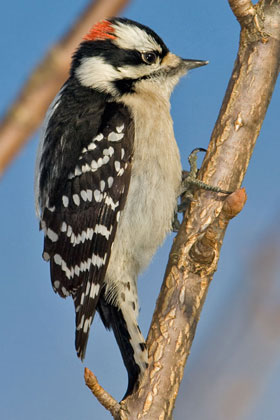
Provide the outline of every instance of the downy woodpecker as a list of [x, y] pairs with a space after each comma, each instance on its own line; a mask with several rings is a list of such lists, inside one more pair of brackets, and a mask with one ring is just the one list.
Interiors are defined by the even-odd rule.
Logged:
[[126, 395], [130, 394], [147, 366], [148, 360], [145, 342], [137, 322], [138, 311], [137, 280], [138, 274], [145, 268], [171, 228], [181, 184], [181, 166], [178, 148], [174, 137], [173, 124], [170, 114], [170, 94], [179, 80], [188, 70], [207, 64], [205, 61], [183, 59], [171, 53], [158, 35], [146, 26], [124, 18], [113, 18], [97, 23], [88, 33], [73, 56], [70, 76], [53, 101], [46, 116], [37, 157], [35, 184], [36, 206], [41, 228], [45, 234], [43, 259], [50, 262], [50, 270], [53, 289], [62, 297], [73, 296], [76, 314], [76, 335], [75, 344], [78, 357], [84, 359], [90, 329], [95, 312], [99, 312], [105, 327], [113, 330], [128, 373], [128, 387]]

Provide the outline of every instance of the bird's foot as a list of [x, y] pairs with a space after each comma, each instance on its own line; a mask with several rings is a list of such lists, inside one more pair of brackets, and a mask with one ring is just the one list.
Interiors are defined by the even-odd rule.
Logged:
[[207, 184], [197, 178], [198, 173], [197, 162], [197, 156], [198, 152], [206, 152], [205, 148], [195, 148], [191, 153], [188, 158], [190, 166], [190, 171], [182, 171], [182, 187], [180, 197], [180, 203], [177, 208], [177, 212], [175, 213], [173, 223], [172, 225], [174, 233], [178, 231], [180, 226], [180, 222], [178, 218], [178, 213], [184, 213], [188, 207], [191, 201], [194, 201], [194, 191], [197, 189], [202, 189], [218, 193], [227, 194], [227, 195], [233, 193], [230, 191], [224, 190], [218, 187]]

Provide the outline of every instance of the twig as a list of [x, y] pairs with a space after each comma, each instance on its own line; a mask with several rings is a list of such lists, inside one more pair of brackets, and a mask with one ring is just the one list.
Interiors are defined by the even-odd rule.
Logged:
[[31, 75], [27, 81], [15, 102], [8, 111], [1, 124], [0, 129], [0, 176], [7, 166], [27, 140], [32, 133], [37, 129], [41, 122], [50, 103], [66, 79], [68, 74], [71, 56], [84, 35], [93, 24], [103, 18], [118, 14], [121, 10], [130, 0], [97, 0], [91, 2], [88, 7], [66, 36], [53, 47]]
[[102, 405], [111, 413], [114, 418], [118, 418], [117, 417], [120, 411], [120, 405], [108, 392], [104, 390], [98, 382], [96, 376], [92, 373], [90, 369], [86, 368], [85, 367], [84, 376], [85, 382], [88, 387], [100, 403]]

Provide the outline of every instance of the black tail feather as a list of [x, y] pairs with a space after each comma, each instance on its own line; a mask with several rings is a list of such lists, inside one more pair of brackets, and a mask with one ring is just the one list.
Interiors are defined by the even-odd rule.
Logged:
[[126, 392], [123, 398], [124, 399], [133, 392], [133, 390], [139, 378], [140, 372], [140, 367], [136, 362], [134, 356], [134, 350], [132, 346], [130, 341], [131, 337], [128, 331], [126, 323], [121, 310], [120, 310], [115, 306], [105, 301], [104, 297], [100, 297], [97, 308], [101, 318], [104, 325], [107, 329], [112, 329], [121, 352], [122, 358], [128, 373], [128, 387]]

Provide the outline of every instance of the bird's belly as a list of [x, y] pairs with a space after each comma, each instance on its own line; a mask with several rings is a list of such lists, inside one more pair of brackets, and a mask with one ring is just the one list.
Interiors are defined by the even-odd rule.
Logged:
[[167, 234], [171, 229], [172, 222], [177, 202], [177, 197], [180, 186], [181, 178], [181, 167], [179, 158], [174, 160], [174, 164], [170, 166], [170, 161], [163, 165], [161, 161], [157, 158], [134, 162], [128, 194], [125, 206], [121, 214], [114, 242], [112, 247], [110, 260], [107, 271], [107, 279], [110, 282], [134, 280], [136, 283], [136, 278], [139, 272], [147, 266], [157, 249], [162, 243]]

